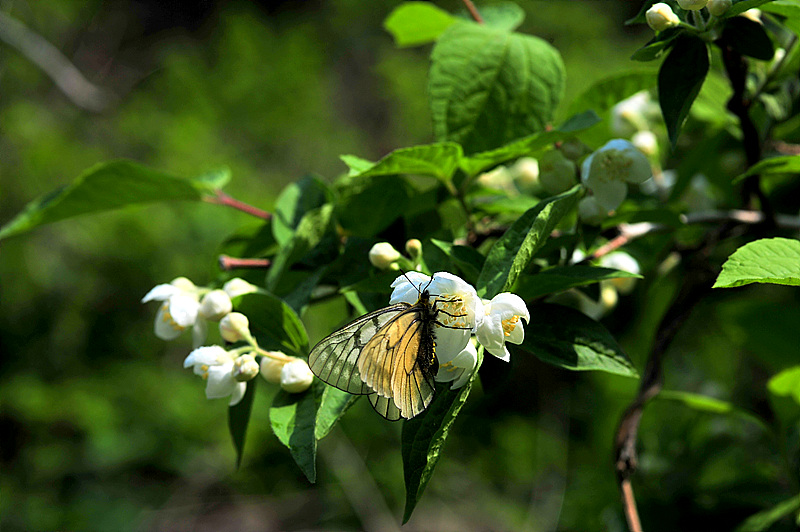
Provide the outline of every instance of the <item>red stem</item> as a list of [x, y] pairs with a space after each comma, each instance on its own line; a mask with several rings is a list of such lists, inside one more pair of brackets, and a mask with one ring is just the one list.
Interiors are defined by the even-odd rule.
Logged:
[[473, 2], [470, 0], [462, 0], [470, 14], [473, 18], [478, 24], [483, 24], [484, 21]]
[[271, 265], [271, 261], [268, 259], [252, 258], [236, 258], [221, 254], [218, 260], [220, 269], [227, 271], [239, 268], [242, 269], [266, 269]]
[[273, 214], [238, 200], [232, 197], [221, 190], [217, 189], [215, 192], [215, 196], [205, 198], [206, 201], [215, 204], [228, 206], [246, 213], [264, 220], [270, 220]]

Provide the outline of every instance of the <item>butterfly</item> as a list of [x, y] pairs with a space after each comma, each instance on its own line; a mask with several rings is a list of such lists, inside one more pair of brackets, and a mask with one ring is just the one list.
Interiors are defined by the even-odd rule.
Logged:
[[446, 312], [437, 307], [440, 300], [430, 294], [427, 286], [419, 290], [419, 297], [415, 304], [400, 302], [361, 316], [323, 339], [313, 348], [309, 356], [309, 365], [313, 373], [324, 382], [348, 393], [368, 396], [373, 408], [387, 420], [412, 419], [426, 409], [433, 399], [435, 392], [434, 379], [438, 369], [434, 325], [446, 326], [436, 319], [440, 312]]

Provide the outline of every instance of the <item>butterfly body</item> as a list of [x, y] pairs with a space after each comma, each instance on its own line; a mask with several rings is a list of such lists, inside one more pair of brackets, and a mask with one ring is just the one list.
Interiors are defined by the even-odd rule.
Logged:
[[435, 394], [434, 378], [438, 370], [435, 330], [439, 311], [426, 288], [414, 304], [403, 302], [366, 314], [341, 328], [319, 342], [309, 354], [309, 365], [313, 373], [326, 383], [352, 394], [367, 395], [376, 411], [387, 419], [411, 418], [422, 412], [431, 402]]

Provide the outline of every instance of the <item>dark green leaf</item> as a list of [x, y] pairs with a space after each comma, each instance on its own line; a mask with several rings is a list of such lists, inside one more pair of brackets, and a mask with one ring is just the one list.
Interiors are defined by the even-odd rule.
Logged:
[[570, 118], [558, 128], [552, 131], [541, 132], [521, 138], [506, 145], [492, 150], [476, 153], [468, 157], [462, 158], [460, 166], [467, 175], [473, 176], [486, 169], [512, 159], [527, 155], [531, 155], [548, 147], [554, 143], [573, 137], [577, 132], [587, 129], [601, 120], [594, 111], [585, 111]]
[[637, 378], [638, 373], [626, 355], [606, 328], [577, 310], [554, 304], [537, 304], [530, 308], [530, 325], [525, 330], [525, 338], [520, 348], [533, 354], [543, 361], [565, 369], [577, 371], [597, 370]]
[[284, 301], [300, 316], [309, 303], [311, 298], [312, 293], [328, 270], [328, 266], [325, 265], [304, 277], [290, 292], [283, 297]]
[[772, 60], [774, 53], [773, 44], [762, 25], [745, 17], [735, 17], [727, 20], [721, 38], [721, 44], [726, 45], [735, 51], [743, 55], [763, 60]]
[[741, 181], [747, 177], [753, 175], [760, 175], [764, 177], [772, 175], [789, 174], [800, 173], [800, 155], [794, 155], [790, 156], [781, 156], [765, 159], [752, 166], [744, 173], [735, 178], [734, 183]]
[[641, 7], [637, 15], [632, 18], [625, 21], [625, 25], [640, 24], [646, 24], [646, 13], [652, 5], [658, 2], [660, 0], [646, 0]]
[[278, 298], [270, 294], [264, 293], [252, 293], [234, 298], [234, 308], [249, 318], [251, 332], [255, 335], [261, 347], [270, 350], [280, 350], [292, 355], [305, 357], [308, 352], [308, 339], [305, 328], [295, 312], [288, 305]]
[[411, 190], [406, 180], [399, 176], [367, 176], [369, 177], [346, 178], [337, 184], [339, 199], [336, 206], [336, 216], [343, 229], [354, 236], [372, 237], [389, 226], [394, 221], [405, 214], [411, 195]]
[[753, 515], [744, 521], [740, 526], [735, 529], [735, 532], [762, 532], [767, 530], [774, 524], [780, 520], [789, 516], [800, 509], [800, 494], [784, 501], [773, 507]]
[[633, 95], [654, 85], [656, 80], [656, 73], [652, 71], [635, 71], [612, 75], [594, 83], [590, 86], [577, 98], [573, 101], [569, 108], [570, 115], [589, 109], [600, 115], [609, 110], [619, 102]]
[[315, 436], [318, 441], [325, 437], [344, 414], [361, 396], [353, 395], [330, 386], [326, 386], [322, 394], [320, 405], [316, 415]]
[[310, 482], [314, 483], [316, 479], [316, 459], [317, 439], [315, 433], [316, 427], [317, 399], [328, 386], [316, 379], [311, 388], [304, 392], [295, 394], [291, 394], [282, 390], [275, 397], [269, 413], [271, 426], [276, 436], [289, 450], [292, 457]]
[[[463, 278], [473, 284], [477, 279], [483, 266], [484, 258], [480, 253], [471, 247], [452, 244], [452, 243], [435, 239], [431, 239], [431, 244], [443, 252], [447, 257], [454, 267], [458, 269], [463, 274]], [[427, 259], [425, 263], [430, 263]], [[446, 268], [436, 268], [440, 270]], [[448, 268], [447, 271], [453, 271]]]
[[393, 36], [396, 46], [401, 47], [417, 46], [435, 41], [443, 31], [456, 21], [456, 17], [428, 2], [409, 1], [403, 3], [394, 9], [384, 21], [384, 28]]
[[178, 177], [146, 167], [130, 161], [119, 160], [96, 165], [79, 176], [69, 185], [30, 202], [24, 210], [0, 229], [0, 239], [23, 233], [39, 226], [80, 215], [112, 210], [128, 205], [177, 200], [201, 200], [204, 196], [212, 193], [217, 184], [224, 181], [224, 172], [218, 172], [193, 180]]
[[783, 238], [768, 238], [748, 243], [735, 251], [726, 261], [713, 287], [718, 288], [736, 287], [754, 283], [766, 283], [795, 286], [800, 286], [800, 241]]
[[241, 401], [235, 405], [229, 407], [228, 424], [229, 429], [237, 455], [236, 464], [237, 470], [241, 465], [243, 455], [247, 429], [251, 415], [253, 402], [255, 395], [255, 391], [258, 379], [252, 379], [247, 385], [245, 394]]
[[678, 39], [662, 65], [658, 77], [658, 89], [660, 105], [671, 143], [675, 146], [681, 128], [695, 99], [699, 93], [709, 69], [709, 52], [705, 42], [696, 37], [688, 36], [683, 36]]
[[759, 417], [745, 410], [739, 408], [729, 402], [707, 396], [687, 392], [666, 390], [659, 393], [656, 397], [659, 400], [666, 400], [680, 402], [691, 409], [712, 414], [725, 415], [729, 415], [754, 423], [766, 431], [770, 430], [766, 423]]
[[631, 57], [632, 60], [645, 62], [655, 60], [664, 52], [673, 46], [675, 39], [683, 33], [683, 30], [679, 28], [671, 28], [662, 31], [641, 48], [636, 51]]
[[755, 8], [772, 1], [773, 0], [734, 0], [732, 6], [721, 16], [724, 18], [729, 18], [740, 14], [750, 9]]
[[435, 137], [441, 141], [454, 141], [462, 145], [466, 154], [494, 149], [514, 139], [542, 131], [553, 115], [564, 91], [564, 66], [558, 52], [546, 42], [535, 37], [512, 33], [469, 22], [459, 22], [449, 27], [440, 37], [433, 51], [429, 80], [429, 91]]
[[[461, 146], [452, 142], [445, 142], [398, 149], [393, 151], [378, 161], [367, 166], [365, 160], [351, 156], [342, 156], [342, 160], [350, 167], [349, 177], [354, 178], [372, 176], [385, 176], [397, 174], [408, 174], [432, 176], [442, 181], [449, 181], [452, 177], [462, 156]], [[353, 166], [349, 166], [352, 161]]]
[[273, 233], [277, 242], [283, 246], [288, 242], [305, 214], [310, 211], [318, 208], [331, 200], [331, 194], [326, 184], [314, 176], [307, 175], [296, 182], [287, 185], [276, 200], [273, 215]]
[[534, 275], [521, 277], [515, 292], [527, 301], [553, 293], [581, 286], [585, 286], [605, 280], [609, 280], [617, 278], [643, 278], [640, 275], [613, 269], [583, 265], [554, 267]]
[[544, 200], [521, 216], [491, 248], [479, 277], [476, 288], [481, 297], [490, 298], [499, 293], [510, 288], [530, 262], [537, 250], [542, 246], [561, 218], [575, 206], [582, 191], [582, 187], [577, 185], [570, 190], [560, 195]]
[[483, 349], [478, 349], [478, 363], [471, 379], [465, 386], [456, 390], [450, 390], [448, 383], [440, 384], [433, 401], [423, 413], [405, 422], [403, 426], [401, 439], [404, 474], [406, 490], [406, 500], [403, 520], [404, 524], [408, 521], [431, 477], [450, 429], [470, 392], [472, 384], [478, 373], [483, 357]]

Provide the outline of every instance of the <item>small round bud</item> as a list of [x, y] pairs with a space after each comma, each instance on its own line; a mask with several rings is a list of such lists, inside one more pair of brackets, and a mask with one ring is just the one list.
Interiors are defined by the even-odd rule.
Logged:
[[314, 376], [305, 360], [301, 359], [296, 359], [285, 364], [281, 371], [280, 380], [281, 388], [290, 393], [299, 393], [308, 389], [312, 382]]
[[659, 32], [678, 25], [680, 20], [669, 5], [663, 2], [659, 2], [650, 7], [646, 13], [646, 20], [648, 25], [655, 31]]
[[382, 270], [389, 269], [391, 265], [401, 258], [400, 254], [392, 245], [387, 242], [379, 242], [372, 247], [369, 253], [369, 259], [372, 265]]
[[261, 357], [260, 366], [260, 375], [268, 382], [274, 384], [279, 384], [281, 381], [281, 371], [286, 364], [286, 360], [281, 359], [272, 358], [268, 355], [273, 354], [283, 357], [286, 356], [281, 352], [268, 352]]
[[240, 278], [232, 278], [223, 285], [223, 289], [231, 299], [238, 296], [259, 291], [258, 287]]
[[514, 174], [517, 184], [520, 189], [528, 189], [534, 186], [538, 183], [539, 175], [539, 165], [536, 159], [529, 157], [522, 157], [516, 161], [512, 168], [512, 173]]
[[550, 194], [559, 194], [571, 188], [576, 182], [576, 166], [574, 162], [568, 159], [558, 150], [551, 150], [543, 155], [539, 160], [539, 180], [543, 188]]
[[722, 15], [730, 8], [732, 4], [732, 0], [709, 0], [707, 6], [709, 13], [714, 16], [718, 17]]
[[652, 131], [644, 130], [636, 133], [631, 139], [632, 144], [643, 153], [648, 156], [653, 156], [657, 154], [658, 150], [658, 141], [656, 136]]
[[183, 291], [188, 292], [193, 292], [197, 289], [195, 285], [192, 281], [185, 277], [178, 277], [171, 281], [170, 284], [175, 287]]
[[511, 172], [505, 166], [501, 165], [478, 176], [476, 180], [481, 186], [492, 189], [509, 191], [513, 189], [513, 182]]
[[200, 313], [203, 318], [213, 321], [217, 321], [232, 311], [232, 304], [231, 299], [225, 291], [217, 289], [206, 294], [201, 301], [200, 306]]
[[604, 210], [593, 196], [586, 196], [578, 203], [578, 214], [580, 219], [585, 223], [592, 225], [599, 225], [607, 216], [607, 211]]
[[249, 330], [249, 321], [246, 316], [238, 312], [232, 312], [221, 318], [219, 325], [220, 334], [226, 341], [231, 343], [244, 340], [251, 339], [251, 334]]
[[413, 259], [415, 259], [421, 255], [422, 251], [422, 244], [420, 240], [416, 239], [410, 239], [406, 242], [405, 249], [409, 256]]
[[252, 354], [246, 354], [237, 358], [234, 363], [233, 374], [234, 379], [239, 382], [245, 382], [251, 380], [259, 373], [260, 367]]
[[740, 16], [742, 16], [760, 24], [762, 23], [761, 18], [761, 10], [756, 8], [752, 8], [743, 12]]
[[685, 10], [689, 10], [694, 11], [699, 10], [705, 7], [709, 0], [677, 0], [680, 7]]

